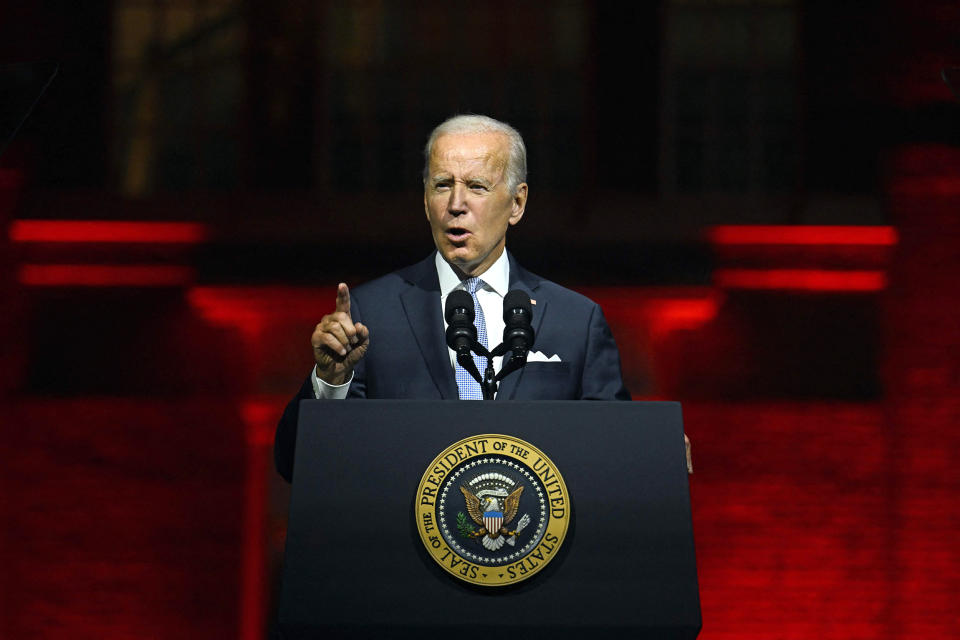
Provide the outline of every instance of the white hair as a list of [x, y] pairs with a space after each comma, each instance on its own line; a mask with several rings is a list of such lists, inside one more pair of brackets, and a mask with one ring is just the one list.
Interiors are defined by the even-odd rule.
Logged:
[[526, 149], [522, 137], [518, 131], [508, 124], [483, 115], [470, 114], [453, 116], [440, 124], [432, 131], [424, 148], [425, 162], [423, 172], [423, 179], [425, 186], [429, 178], [429, 167], [433, 147], [437, 139], [442, 135], [455, 134], [498, 133], [506, 136], [508, 140], [508, 152], [507, 165], [505, 170], [507, 187], [511, 194], [515, 193], [517, 186], [526, 181], [527, 166]]

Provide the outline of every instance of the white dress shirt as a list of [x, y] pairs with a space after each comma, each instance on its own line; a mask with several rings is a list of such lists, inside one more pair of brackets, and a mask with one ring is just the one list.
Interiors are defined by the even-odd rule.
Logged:
[[[505, 326], [503, 319], [503, 299], [508, 291], [509, 281], [509, 262], [505, 249], [499, 258], [483, 273], [478, 276], [484, 281], [484, 286], [476, 291], [477, 299], [483, 311], [488, 339], [488, 348], [493, 348], [500, 344]], [[442, 316], [447, 296], [454, 290], [465, 288], [455, 271], [437, 251], [435, 261], [440, 287], [440, 312]], [[331, 385], [319, 378], [314, 367], [311, 377], [316, 399], [342, 399], [347, 397], [352, 378], [341, 385]], [[502, 355], [493, 359], [494, 371], [499, 372], [502, 364]], [[456, 361], [456, 353], [448, 347], [449, 358], [452, 371]], [[444, 318], [444, 329], [447, 326]]]

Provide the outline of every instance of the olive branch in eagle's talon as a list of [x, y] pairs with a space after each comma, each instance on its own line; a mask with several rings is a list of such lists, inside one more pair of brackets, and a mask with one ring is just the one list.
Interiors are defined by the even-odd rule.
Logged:
[[486, 534], [486, 529], [482, 527], [479, 531], [468, 522], [465, 513], [459, 512], [456, 518], [457, 524], [456, 524], [458, 532], [462, 537], [473, 540]]

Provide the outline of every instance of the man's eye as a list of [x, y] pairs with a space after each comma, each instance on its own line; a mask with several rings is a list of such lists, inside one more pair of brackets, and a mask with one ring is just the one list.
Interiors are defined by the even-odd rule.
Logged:
[[487, 189], [486, 185], [478, 183], [474, 183], [470, 185], [471, 190], [482, 191], [487, 191]]
[[435, 183], [435, 189], [438, 190], [444, 190], [449, 188], [450, 184], [451, 183], [444, 181], [439, 182]]

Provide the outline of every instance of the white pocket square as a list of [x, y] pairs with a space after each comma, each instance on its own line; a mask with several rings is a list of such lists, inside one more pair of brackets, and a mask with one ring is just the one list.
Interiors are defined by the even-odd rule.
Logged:
[[559, 355], [555, 354], [549, 357], [548, 357], [543, 353], [539, 351], [533, 351], [528, 353], [527, 362], [561, 362]]

